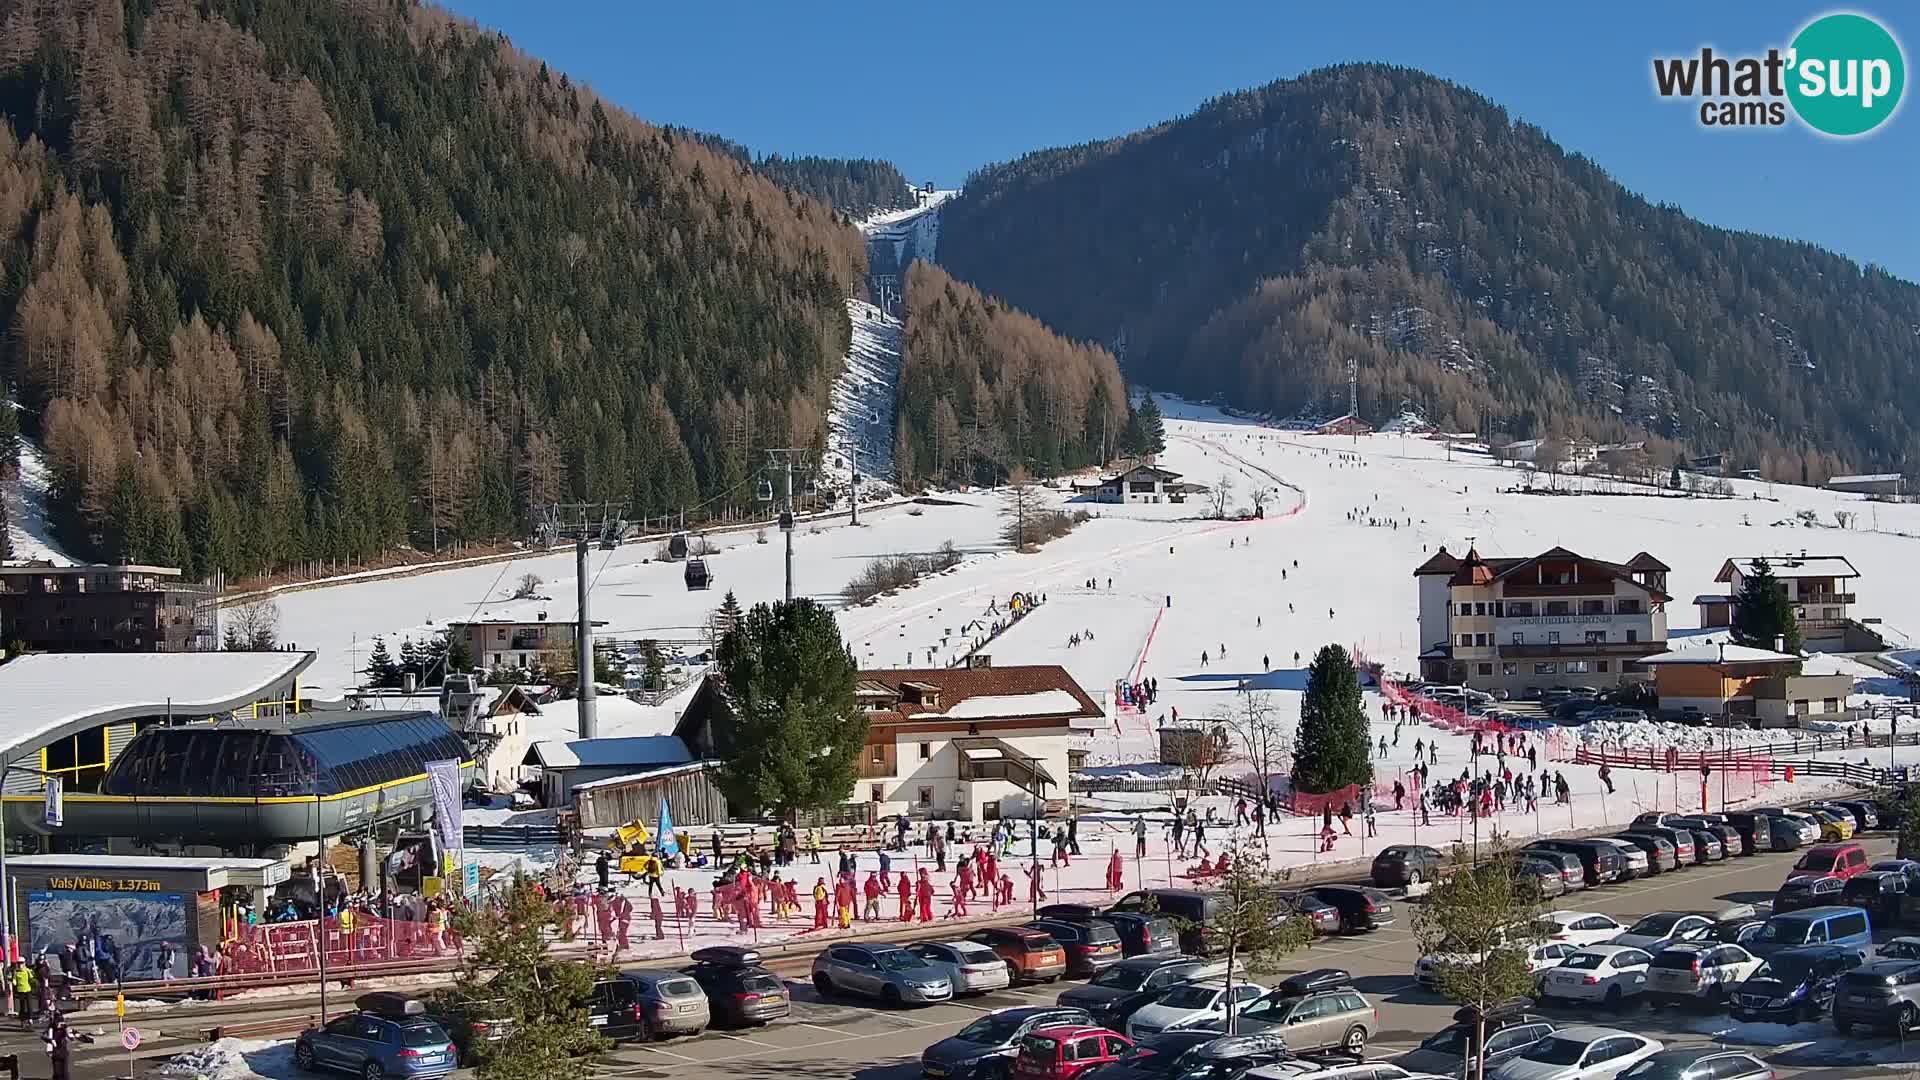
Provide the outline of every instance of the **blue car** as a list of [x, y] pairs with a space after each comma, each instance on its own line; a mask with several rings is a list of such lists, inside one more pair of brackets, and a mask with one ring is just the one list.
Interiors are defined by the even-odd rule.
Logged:
[[303, 1070], [331, 1069], [357, 1074], [364, 1080], [382, 1080], [387, 1077], [429, 1078], [447, 1075], [458, 1067], [458, 1052], [443, 1027], [425, 1017], [425, 1003], [400, 994], [372, 993], [356, 1001], [358, 1011], [339, 1016], [320, 1028], [310, 1028], [299, 1035], [294, 1051], [295, 1064]]

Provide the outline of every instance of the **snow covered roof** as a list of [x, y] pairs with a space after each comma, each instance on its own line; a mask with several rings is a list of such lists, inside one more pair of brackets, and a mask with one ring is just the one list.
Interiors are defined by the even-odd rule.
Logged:
[[1081, 711], [1081, 702], [1070, 692], [1063, 689], [1052, 689], [1020, 694], [984, 695], [968, 698], [946, 708], [944, 714], [951, 718], [992, 718], [1065, 715], [1072, 715]]
[[1803, 552], [1799, 555], [1785, 555], [1729, 558], [1714, 580], [1718, 582], [1730, 582], [1735, 571], [1742, 577], [1754, 575], [1757, 561], [1765, 560], [1776, 578], [1829, 577], [1857, 577], [1861, 576], [1846, 556], [1809, 556]]
[[1650, 665], [1713, 665], [1723, 663], [1758, 663], [1799, 661], [1800, 656], [1733, 644], [1722, 646], [1696, 646], [1672, 650], [1642, 658], [1639, 663]]
[[[1105, 713], [1060, 665], [1020, 665], [997, 667], [913, 669], [875, 669], [858, 672], [858, 680], [869, 698], [876, 686], [892, 694], [893, 700], [868, 715], [876, 723], [924, 722], [1038, 718], [1051, 722], [1081, 717], [1105, 717]], [[919, 704], [902, 691], [909, 686], [932, 687], [938, 695], [916, 695], [938, 704]]]
[[568, 741], [544, 740], [533, 743], [522, 764], [554, 769], [682, 764], [692, 761], [692, 755], [680, 737], [669, 735], [655, 735]]
[[312, 664], [313, 652], [276, 651], [267, 652], [106, 653], [48, 653], [24, 655], [0, 667], [0, 750], [33, 748], [70, 729], [82, 729], [118, 720], [171, 713], [200, 718], [250, 705]]
[[691, 761], [682, 763], [638, 770], [634, 772], [581, 784], [574, 785], [573, 791], [581, 791], [629, 783], [639, 780], [654, 779], [686, 772], [698, 771], [707, 767], [712, 763], [703, 761]]
[[1826, 482], [1830, 486], [1840, 484], [1879, 483], [1888, 483], [1901, 480], [1904, 475], [1899, 473], [1884, 473], [1880, 474], [1868, 474], [1837, 476], [1832, 477]]
[[288, 880], [289, 868], [285, 860], [261, 858], [67, 854], [37, 854], [10, 856], [10, 873], [26, 874], [33, 871], [57, 873], [61, 872], [122, 870], [128, 873], [199, 873], [207, 875], [208, 885], [204, 891], [211, 891], [230, 884], [270, 887]]

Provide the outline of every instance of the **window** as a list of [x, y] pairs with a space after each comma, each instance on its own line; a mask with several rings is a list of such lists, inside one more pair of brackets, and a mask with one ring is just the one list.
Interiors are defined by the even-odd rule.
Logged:
[[1478, 674], [1482, 676], [1492, 676], [1492, 663], [1482, 663], [1477, 666]]
[[1589, 670], [1589, 662], [1584, 660], [1570, 660], [1565, 663], [1565, 673], [1570, 675], [1577, 674], [1586, 674]]
[[884, 802], [884, 786], [880, 784], [872, 784], [870, 787], [870, 802]]
[[1459, 635], [1458, 645], [1462, 647], [1470, 647], [1472, 642], [1472, 635], [1464, 633]]
[[1599, 660], [1595, 662], [1595, 669], [1596, 673], [1604, 674], [1609, 673], [1610, 667], [1610, 661], [1606, 660]]
[[1545, 608], [1545, 614], [1549, 616], [1563, 616], [1571, 613], [1569, 602], [1563, 601], [1547, 601]]
[[1640, 600], [1633, 598], [1621, 598], [1616, 601], [1615, 609], [1618, 614], [1642, 614], [1642, 606]]
[[1581, 615], [1606, 615], [1606, 601], [1597, 599], [1581, 600]]
[[1518, 664], [1515, 662], [1503, 662], [1501, 666], [1502, 668], [1502, 675], [1510, 677], [1518, 675]]
[[1483, 616], [1487, 614], [1487, 605], [1483, 602], [1476, 602], [1474, 605], [1474, 614], [1477, 616]]
[[922, 786], [918, 788], [918, 805], [925, 807], [930, 807], [933, 802], [933, 788], [930, 786]]
[[1549, 631], [1547, 636], [1549, 645], [1556, 645], [1560, 644], [1561, 636], [1559, 631]]
[[1605, 643], [1607, 634], [1605, 630], [1592, 630], [1585, 632], [1584, 639], [1587, 644], [1598, 644]]
[[1506, 605], [1506, 614], [1510, 617], [1531, 617], [1535, 614], [1533, 602], [1528, 601], [1509, 601]]
[[1511, 644], [1516, 645], [1520, 645], [1524, 644], [1525, 638], [1524, 632], [1516, 631], [1511, 634]]
[[1838, 915], [1832, 921], [1832, 933], [1834, 937], [1840, 938], [1864, 935], [1868, 933], [1868, 926], [1865, 914], [1857, 911], [1852, 913]]
[[507, 640], [507, 630], [503, 627], [498, 627], [495, 632], [495, 640], [498, 642], [503, 642]]
[[1472, 614], [1472, 604], [1464, 602], [1459, 605], [1459, 614], [1462, 616], [1468, 616]]
[[1539, 675], [1552, 675], [1557, 674], [1557, 664], [1554, 662], [1537, 662], [1534, 666], [1534, 674]]
[[1486, 647], [1489, 643], [1489, 635], [1482, 633], [1474, 634], [1475, 639], [1474, 643], [1476, 647]]
[[870, 763], [877, 765], [884, 764], [885, 760], [884, 746], [880, 744], [874, 744], [869, 747], [870, 751]]
[[922, 741], [918, 745], [918, 759], [924, 761], [930, 759], [931, 751], [930, 743]]
[[1637, 643], [1637, 631], [1633, 629], [1627, 629], [1625, 632], [1625, 639], [1627, 643]]
[[1823, 701], [1823, 711], [1828, 714], [1836, 713], [1840, 711], [1839, 703], [1838, 699], [1830, 698], [1825, 698]]

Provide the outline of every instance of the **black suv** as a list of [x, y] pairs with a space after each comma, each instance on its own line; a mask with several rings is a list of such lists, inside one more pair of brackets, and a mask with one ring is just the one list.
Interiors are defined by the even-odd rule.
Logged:
[[1527, 844], [1520, 850], [1544, 850], [1565, 852], [1577, 856], [1581, 863], [1585, 882], [1589, 887], [1624, 880], [1628, 872], [1625, 856], [1614, 845], [1589, 841], [1567, 840], [1541, 840]]
[[1734, 1020], [1742, 1022], [1759, 1021], [1782, 1023], [1817, 1020], [1832, 1004], [1842, 975], [1860, 965], [1860, 955], [1848, 946], [1804, 946], [1772, 954], [1755, 974], [1738, 985], [1729, 997], [1729, 1013]]
[[713, 946], [694, 950], [689, 957], [695, 963], [680, 970], [698, 983], [709, 1000], [712, 1023], [724, 1026], [743, 1026], [766, 1023], [790, 1014], [790, 996], [782, 981], [761, 964], [762, 956], [757, 950], [736, 946]]
[[[1424, 1040], [1415, 1050], [1391, 1059], [1391, 1063], [1411, 1072], [1458, 1077], [1474, 1055], [1476, 1019], [1474, 1008], [1467, 1007], [1456, 1011], [1454, 1023]], [[1533, 1002], [1521, 999], [1489, 1011], [1485, 1021], [1487, 1038], [1486, 1065], [1490, 1075], [1495, 1066], [1517, 1056], [1535, 1043], [1553, 1033], [1557, 1027], [1549, 1018], [1522, 1011]]]
[[1337, 885], [1319, 885], [1303, 891], [1333, 906], [1339, 911], [1341, 930], [1350, 933], [1372, 931], [1391, 924], [1395, 921], [1394, 909], [1389, 896], [1377, 889], [1361, 886]]
[[1393, 845], [1382, 850], [1373, 860], [1370, 873], [1372, 884], [1381, 888], [1413, 885], [1437, 879], [1441, 869], [1446, 863], [1446, 858], [1438, 849], [1420, 845]]

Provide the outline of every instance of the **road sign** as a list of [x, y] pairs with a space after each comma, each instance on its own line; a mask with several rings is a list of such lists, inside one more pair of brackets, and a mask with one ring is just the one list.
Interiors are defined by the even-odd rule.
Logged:
[[123, 1029], [121, 1036], [121, 1042], [126, 1050], [133, 1051], [140, 1045], [142, 1036], [138, 1028], [130, 1026]]

